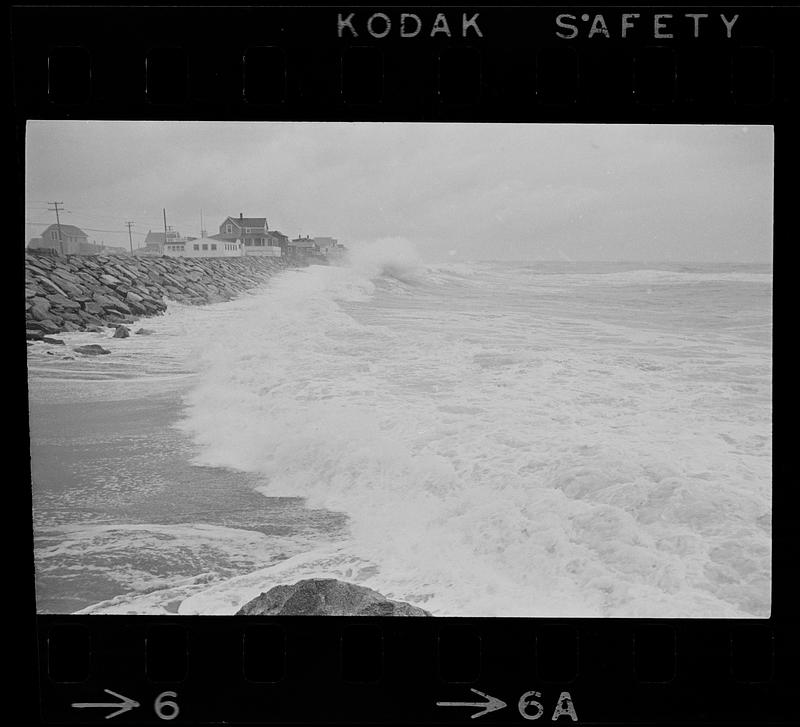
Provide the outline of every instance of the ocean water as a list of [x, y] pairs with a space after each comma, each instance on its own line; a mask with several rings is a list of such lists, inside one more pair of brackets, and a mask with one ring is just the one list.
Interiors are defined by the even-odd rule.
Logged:
[[[154, 335], [104, 340], [112, 356], [70, 360], [40, 344], [28, 349], [38, 601], [40, 609], [114, 613], [230, 613], [271, 585], [320, 576], [348, 579], [446, 616], [767, 617], [771, 608], [771, 381], [772, 267], [755, 265], [477, 262], [424, 265], [407, 245], [375, 245], [346, 267], [315, 266], [283, 273], [261, 289], [231, 302], [199, 308], [172, 306], [166, 316], [142, 322]], [[108, 333], [65, 335], [69, 343], [97, 342]]]

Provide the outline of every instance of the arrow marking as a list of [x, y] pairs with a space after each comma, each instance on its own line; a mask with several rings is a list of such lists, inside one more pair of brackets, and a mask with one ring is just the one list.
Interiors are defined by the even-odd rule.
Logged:
[[106, 715], [104, 719], [109, 719], [140, 706], [141, 705], [137, 702], [114, 692], [108, 689], [104, 689], [105, 692], [123, 701], [120, 702], [100, 703], [72, 703], [72, 708], [116, 708], [116, 711]]
[[470, 688], [472, 692], [487, 700], [486, 702], [437, 702], [436, 705], [450, 707], [480, 707], [481, 710], [471, 715], [472, 719], [482, 716], [490, 712], [501, 709], [507, 706], [506, 703], [501, 700], [486, 694], [476, 689]]

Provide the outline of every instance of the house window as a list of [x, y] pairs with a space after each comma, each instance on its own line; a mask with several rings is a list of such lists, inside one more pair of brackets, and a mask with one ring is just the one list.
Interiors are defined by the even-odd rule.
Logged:
[[211, 244], [211, 250], [217, 250], [217, 245], [215, 244]]
[[200, 249], [199, 246], [199, 244], [194, 244], [193, 247], [194, 250], [197, 251]]
[[202, 250], [208, 250], [208, 244], [203, 244], [202, 246]]
[[230, 234], [231, 233], [233, 232], [233, 228], [231, 224], [227, 224], [229, 225], [226, 225], [226, 233]]

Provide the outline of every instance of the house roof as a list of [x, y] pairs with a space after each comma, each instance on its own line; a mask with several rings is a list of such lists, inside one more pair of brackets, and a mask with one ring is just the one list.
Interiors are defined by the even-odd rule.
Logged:
[[297, 239], [291, 240], [289, 244], [296, 247], [314, 247], [317, 245], [313, 239], [303, 238], [299, 238]]
[[237, 226], [248, 227], [265, 228], [267, 224], [267, 218], [253, 218], [245, 217], [241, 218], [228, 216], [225, 221], [226, 222], [230, 221]]
[[[165, 233], [162, 231], [155, 231], [149, 230], [144, 240], [145, 244], [150, 244], [155, 243], [162, 244], [165, 239]], [[168, 238], [169, 243], [185, 241], [186, 238], [182, 237], [178, 231], [171, 228], [169, 228], [169, 232], [172, 236]]]
[[[87, 234], [79, 228], [73, 225], [65, 224], [60, 224], [62, 236], [76, 236], [88, 238]], [[43, 231], [41, 236], [43, 237], [50, 232], [58, 230], [58, 224], [52, 224]]]

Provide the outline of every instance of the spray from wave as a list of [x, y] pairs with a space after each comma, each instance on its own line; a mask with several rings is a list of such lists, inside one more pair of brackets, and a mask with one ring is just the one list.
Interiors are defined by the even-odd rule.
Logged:
[[414, 244], [406, 238], [400, 237], [384, 237], [372, 242], [354, 246], [350, 253], [349, 259], [351, 267], [358, 272], [370, 278], [378, 277], [383, 275], [406, 281], [414, 281], [424, 268], [420, 255]]

